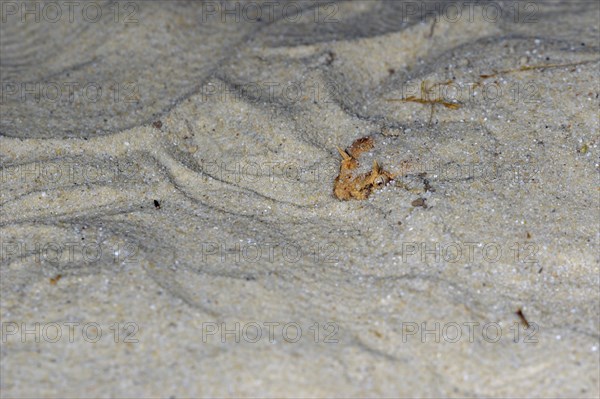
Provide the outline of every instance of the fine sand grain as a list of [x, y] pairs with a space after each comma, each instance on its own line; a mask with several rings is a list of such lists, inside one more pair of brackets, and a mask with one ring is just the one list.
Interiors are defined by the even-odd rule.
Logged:
[[[94, 22], [77, 7], [71, 22], [67, 5], [58, 21], [50, 23], [41, 2], [40, 21], [22, 15], [21, 2], [4, 2], [0, 35], [1, 114], [0, 125], [1, 197], [1, 389], [3, 397], [590, 397], [599, 396], [599, 328], [599, 3], [591, 1], [547, 2], [496, 2], [503, 15], [476, 1], [457, 16], [441, 2], [396, 2], [358, 1], [318, 5], [312, 0], [253, 5], [264, 13], [259, 21], [248, 4], [231, 2], [229, 18], [219, 2], [162, 1], [123, 3], [99, 2], [103, 16]], [[377, 163], [398, 177], [363, 200], [340, 201], [332, 194], [341, 159], [337, 146], [346, 149], [357, 139], [370, 136], [375, 146], [359, 156], [361, 174]], [[437, 22], [421, 14], [426, 6], [438, 10]]]

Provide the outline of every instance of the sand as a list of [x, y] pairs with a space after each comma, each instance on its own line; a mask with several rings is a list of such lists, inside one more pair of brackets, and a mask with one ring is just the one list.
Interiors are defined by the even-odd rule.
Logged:
[[[599, 6], [597, 2], [503, 2], [463, 5], [459, 16], [447, 3], [359, 1], [317, 5], [313, 2], [239, 3], [153, 1], [132, 3], [83, 3], [72, 10], [59, 2], [62, 13], [39, 1], [37, 15], [25, 15], [20, 2], [3, 2], [0, 35], [2, 96], [0, 125], [1, 197], [1, 391], [7, 397], [598, 397], [600, 365], [599, 251]], [[367, 172], [375, 161], [398, 177], [363, 201], [340, 201], [332, 194], [341, 159], [336, 147], [347, 148], [358, 138], [372, 136], [375, 148], [360, 156], [360, 171]]]

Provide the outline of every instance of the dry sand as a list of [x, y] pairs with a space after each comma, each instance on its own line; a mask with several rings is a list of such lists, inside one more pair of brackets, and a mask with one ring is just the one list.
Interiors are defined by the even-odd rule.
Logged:
[[[3, 2], [0, 36], [2, 96], [0, 125], [1, 195], [1, 389], [3, 397], [292, 397], [599, 397], [599, 362], [599, 18], [599, 2], [503, 2], [463, 5], [461, 16], [439, 2], [350, 2], [316, 6], [314, 2], [230, 4], [227, 10], [218, 2], [83, 3], [71, 13], [63, 4], [61, 17], [38, 1], [40, 21], [23, 14], [22, 2]], [[376, 147], [359, 159], [366, 171], [374, 160], [400, 177], [364, 201], [338, 201], [332, 192], [342, 149], [363, 136], [373, 136]], [[438, 10], [437, 22], [420, 14], [431, 8]]]

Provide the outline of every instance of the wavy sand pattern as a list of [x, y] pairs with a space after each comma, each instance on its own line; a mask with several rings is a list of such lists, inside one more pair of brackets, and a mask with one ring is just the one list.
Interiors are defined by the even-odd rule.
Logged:
[[[75, 9], [73, 22], [65, 15], [57, 22], [21, 20], [21, 9], [4, 6], [0, 35], [2, 96], [0, 126], [2, 260], [0, 264], [2, 336], [1, 388], [6, 397], [227, 396], [455, 396], [598, 397], [599, 389], [598, 127], [599, 5], [593, 1], [496, 3], [505, 13], [494, 22], [481, 15], [485, 4], [473, 3], [473, 17], [426, 19], [402, 2], [359, 1], [317, 5], [312, 1], [294, 1], [287, 10], [303, 10], [295, 21], [276, 8], [272, 18], [250, 21], [248, 8], [241, 8], [224, 21], [219, 3], [153, 1], [133, 3], [94, 2], [105, 12], [95, 23]], [[369, 169], [375, 160], [399, 178], [364, 201], [338, 201], [332, 192], [342, 149], [364, 136], [372, 136], [375, 148], [361, 156], [361, 165]], [[221, 325], [243, 330], [238, 343], [233, 333], [221, 340]], [[302, 336], [294, 343], [294, 328], [280, 331], [287, 322], [302, 328]], [[53, 341], [52, 321], [61, 326], [63, 338]], [[99, 324], [103, 335], [95, 344], [82, 337], [96, 333]], [[22, 335], [23, 326], [32, 329], [40, 322], [40, 334]], [[270, 341], [266, 322], [280, 323]], [[66, 322], [74, 322], [74, 342], [69, 342]], [[422, 336], [422, 326], [434, 331], [437, 321], [440, 333]], [[510, 4], [535, 7], [508, 13]], [[477, 323], [472, 339], [464, 323]], [[434, 102], [452, 92], [456, 101]], [[264, 335], [252, 343], [256, 324]], [[455, 324], [461, 326], [463, 335], [455, 340]], [[97, 323], [84, 334], [83, 325]]]

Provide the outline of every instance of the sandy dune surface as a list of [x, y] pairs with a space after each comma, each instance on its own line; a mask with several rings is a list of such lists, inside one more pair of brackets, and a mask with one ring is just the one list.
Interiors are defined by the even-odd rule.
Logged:
[[[554, 2], [338, 2], [106, 2], [98, 1], [69, 6], [42, 2], [3, 2], [0, 29], [1, 116], [0, 121], [1, 201], [1, 387], [3, 397], [595, 397], [599, 396], [599, 60], [599, 3], [590, 1]], [[371, 137], [374, 147], [358, 156], [356, 173], [368, 173], [375, 162], [396, 177], [363, 200], [340, 201], [332, 193], [343, 150], [362, 137]]]

